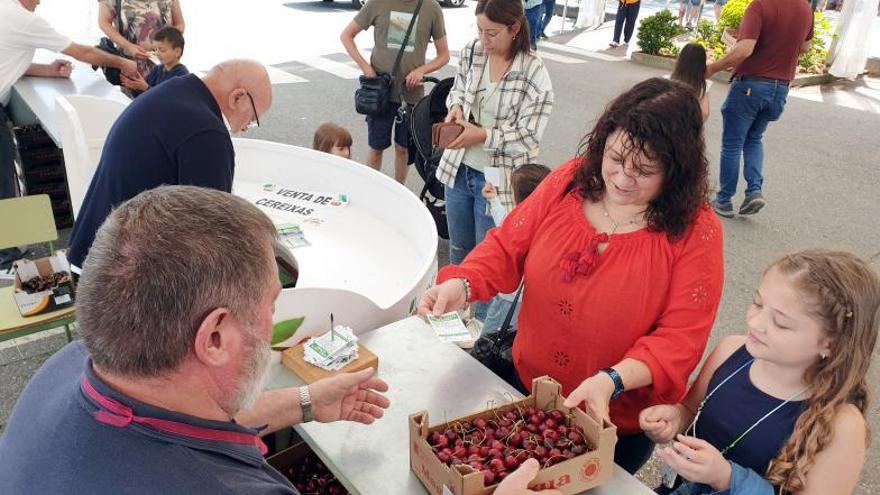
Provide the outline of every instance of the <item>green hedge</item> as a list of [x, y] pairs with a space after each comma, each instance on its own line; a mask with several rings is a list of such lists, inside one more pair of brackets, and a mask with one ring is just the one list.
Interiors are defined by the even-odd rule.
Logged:
[[650, 55], [673, 54], [677, 52], [676, 48], [672, 42], [673, 38], [683, 33], [682, 28], [677, 25], [677, 19], [669, 10], [663, 10], [654, 15], [644, 18], [640, 24], [637, 43], [641, 51]]

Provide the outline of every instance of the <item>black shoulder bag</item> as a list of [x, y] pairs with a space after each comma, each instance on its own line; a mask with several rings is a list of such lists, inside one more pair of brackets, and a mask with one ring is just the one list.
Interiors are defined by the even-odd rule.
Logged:
[[375, 77], [360, 76], [360, 86], [355, 93], [355, 107], [357, 113], [365, 115], [383, 115], [389, 108], [392, 85], [400, 64], [423, 1], [419, 0], [414, 11], [406, 33], [395, 61], [391, 74], [380, 73]]
[[481, 335], [472, 348], [471, 355], [498, 376], [506, 381], [515, 388], [519, 388], [512, 382], [516, 372], [513, 361], [512, 352], [513, 343], [518, 329], [511, 327], [511, 322], [523, 290], [524, 284], [519, 287], [512, 304], [499, 330], [489, 335]]
[[[115, 43], [108, 37], [101, 37], [96, 48], [112, 55], [127, 58], [123, 50], [115, 45]], [[106, 80], [112, 85], [117, 86], [121, 86], [121, 70], [114, 67], [101, 67]], [[123, 25], [121, 11], [121, 0], [116, 0], [115, 4], [117, 29], [124, 38]], [[97, 70], [98, 66], [93, 65], [91, 69]]]

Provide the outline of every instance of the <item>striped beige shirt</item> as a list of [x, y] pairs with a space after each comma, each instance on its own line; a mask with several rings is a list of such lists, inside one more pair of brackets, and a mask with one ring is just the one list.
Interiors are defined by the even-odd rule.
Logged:
[[[514, 205], [510, 181], [511, 174], [516, 167], [536, 161], [539, 151], [539, 143], [553, 107], [553, 91], [549, 75], [539, 56], [531, 53], [517, 53], [508, 71], [498, 83], [495, 124], [490, 128], [486, 128], [487, 138], [483, 146], [489, 156], [490, 165], [502, 169], [501, 184], [495, 184], [502, 203], [509, 211]], [[447, 108], [460, 104], [463, 116], [469, 116], [479, 86], [489, 59], [478, 40], [462, 48], [455, 81], [447, 99]], [[451, 150], [447, 149], [442, 156], [436, 175], [444, 185], [453, 186], [466, 149]]]

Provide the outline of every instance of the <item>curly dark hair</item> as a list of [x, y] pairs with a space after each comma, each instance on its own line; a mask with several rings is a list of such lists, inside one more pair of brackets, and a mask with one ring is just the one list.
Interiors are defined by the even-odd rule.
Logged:
[[637, 84], [609, 104], [591, 132], [581, 142], [578, 153], [583, 163], [568, 187], [568, 191], [575, 191], [590, 201], [601, 201], [607, 191], [602, 175], [602, 163], [607, 139], [619, 128], [625, 133], [625, 154], [633, 157], [637, 172], [641, 172], [638, 157], [642, 156], [659, 164], [663, 175], [662, 188], [658, 197], [651, 201], [645, 213], [648, 229], [665, 233], [673, 240], [684, 234], [708, 199], [708, 164], [703, 136], [703, 120], [699, 102], [693, 90], [682, 83], [661, 78], [652, 78]]

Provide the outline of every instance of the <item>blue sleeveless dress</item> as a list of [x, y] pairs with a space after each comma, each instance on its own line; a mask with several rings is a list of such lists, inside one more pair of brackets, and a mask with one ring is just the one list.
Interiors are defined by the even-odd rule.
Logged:
[[[754, 424], [784, 401], [763, 392], [753, 385], [749, 376], [749, 366], [739, 372], [717, 390], [707, 402], [696, 425], [696, 436], [708, 442], [721, 452]], [[769, 416], [726, 453], [725, 458], [763, 476], [770, 462], [778, 453], [793, 431], [796, 421], [808, 402], [802, 400], [790, 402]], [[716, 370], [710, 381], [708, 391], [713, 390], [722, 381], [752, 358], [743, 345]]]

